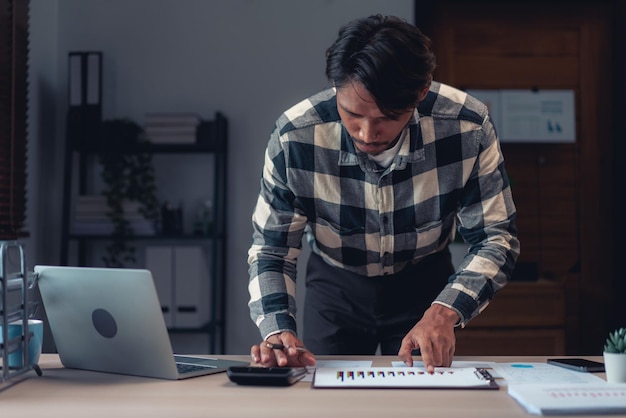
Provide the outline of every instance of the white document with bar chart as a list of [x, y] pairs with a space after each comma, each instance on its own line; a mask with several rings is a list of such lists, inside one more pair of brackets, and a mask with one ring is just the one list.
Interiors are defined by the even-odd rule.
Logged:
[[609, 384], [605, 382], [601, 382], [593, 384], [527, 384], [509, 385], [508, 393], [530, 413], [537, 415], [580, 415], [584, 414], [593, 415], [618, 415], [626, 413], [626, 384]]
[[402, 388], [439, 389], [498, 389], [498, 386], [487, 370], [473, 367], [463, 368], [435, 368], [434, 374], [428, 373], [423, 368], [409, 367], [379, 367], [357, 368], [323, 368], [316, 368], [313, 384], [313, 388]]

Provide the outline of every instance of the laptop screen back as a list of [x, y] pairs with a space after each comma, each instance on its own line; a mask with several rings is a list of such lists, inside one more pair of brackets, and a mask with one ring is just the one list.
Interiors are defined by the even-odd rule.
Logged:
[[35, 272], [39, 275], [38, 281], [44, 306], [48, 317], [51, 330], [61, 361], [65, 367], [108, 372], [175, 379], [178, 374], [169, 337], [151, 274], [148, 270], [132, 269], [88, 268], [49, 266], [35, 266]]

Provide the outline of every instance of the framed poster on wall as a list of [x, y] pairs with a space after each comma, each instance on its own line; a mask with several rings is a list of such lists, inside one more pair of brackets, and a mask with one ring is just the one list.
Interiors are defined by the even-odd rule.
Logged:
[[489, 109], [501, 142], [556, 143], [572, 143], [576, 141], [574, 90], [468, 90], [467, 93], [477, 98], [487, 105]]

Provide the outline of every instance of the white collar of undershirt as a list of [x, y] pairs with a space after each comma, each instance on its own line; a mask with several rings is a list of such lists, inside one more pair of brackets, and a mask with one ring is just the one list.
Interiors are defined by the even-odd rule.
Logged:
[[397, 142], [392, 148], [388, 149], [377, 155], [368, 155], [368, 157], [382, 167], [385, 168], [389, 167], [397, 154], [403, 142], [405, 135], [401, 135], [401, 138]]

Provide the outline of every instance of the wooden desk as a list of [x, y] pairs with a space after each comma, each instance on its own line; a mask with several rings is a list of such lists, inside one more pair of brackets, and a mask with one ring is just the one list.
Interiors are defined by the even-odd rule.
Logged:
[[[361, 389], [311, 389], [311, 382], [301, 382], [289, 387], [259, 387], [239, 386], [231, 383], [225, 373], [176, 381], [172, 381], [66, 369], [62, 367], [56, 354], [43, 354], [40, 363], [43, 373], [41, 377], [30, 371], [23, 379], [3, 383], [0, 392], [0, 410], [3, 418], [26, 417], [88, 417], [230, 417], [279, 418], [328, 417], [389, 418], [408, 417], [485, 418], [530, 417], [508, 394], [505, 388], [496, 391], [468, 390]], [[510, 362], [518, 361], [543, 362], [545, 357], [459, 357], [455, 360]], [[396, 356], [361, 357], [356, 356], [349, 359], [374, 360], [372, 366], [389, 366]], [[222, 356], [228, 358], [248, 361], [248, 356]], [[348, 359], [324, 356], [320, 359]], [[597, 360], [602, 358], [588, 357]]]

